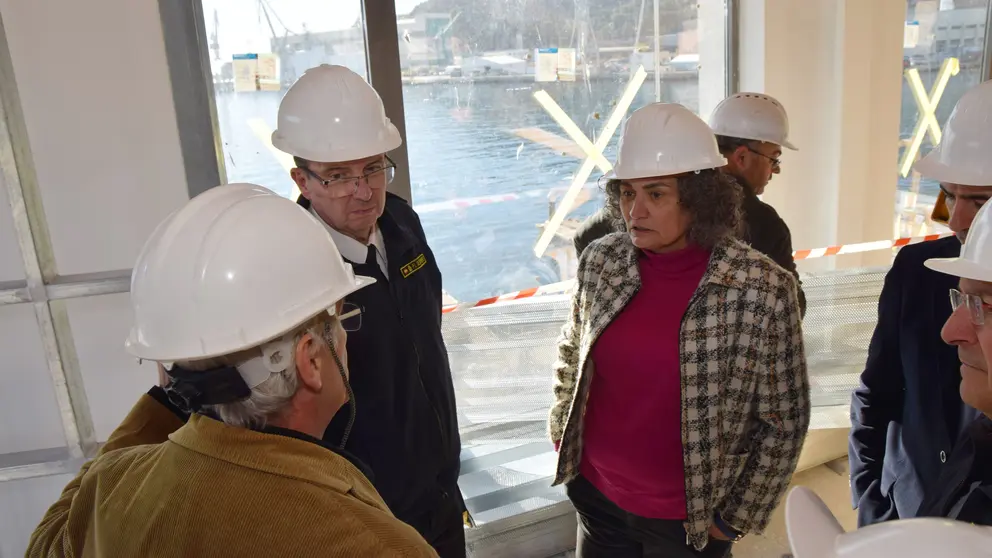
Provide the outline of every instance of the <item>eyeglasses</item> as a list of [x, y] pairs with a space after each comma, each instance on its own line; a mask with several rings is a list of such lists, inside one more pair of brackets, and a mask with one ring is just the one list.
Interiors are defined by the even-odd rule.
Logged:
[[760, 152], [756, 150], [750, 146], [745, 146], [748, 150], [753, 153], [763, 157], [771, 161], [772, 165], [776, 168], [780, 168], [781, 164], [781, 160], [779, 158], [775, 158]]
[[[384, 161], [372, 163], [366, 167], [366, 172], [358, 176], [347, 176], [342, 173], [336, 173], [326, 177], [322, 177], [310, 169], [305, 167], [300, 168], [322, 185], [331, 198], [342, 198], [355, 195], [363, 182], [373, 190], [384, 189], [391, 180], [396, 164], [386, 156]], [[370, 179], [387, 173], [387, 179], [381, 183], [376, 183]]]
[[[360, 330], [362, 323], [362, 318], [363, 308], [357, 305], [350, 303], [343, 303], [341, 312], [337, 317], [338, 322], [346, 332], [353, 333]], [[323, 335], [325, 341], [330, 346], [334, 346], [334, 333], [331, 321], [325, 324]]]
[[976, 295], [963, 293], [955, 289], [950, 289], [950, 300], [953, 311], [957, 311], [962, 305], [967, 307], [971, 321], [974, 326], [983, 326], [985, 323], [985, 316], [991, 307], [989, 304], [985, 303], [981, 297]]

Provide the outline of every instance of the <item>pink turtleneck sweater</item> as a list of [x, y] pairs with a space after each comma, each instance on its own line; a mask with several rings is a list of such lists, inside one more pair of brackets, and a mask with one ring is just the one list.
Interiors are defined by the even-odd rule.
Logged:
[[581, 473], [611, 501], [627, 512], [649, 518], [678, 520], [686, 518], [686, 507], [681, 429], [681, 372], [679, 356], [679, 340], [681, 321], [692, 295], [698, 287], [707, 266], [710, 253], [698, 247], [690, 246], [681, 250], [663, 254], [643, 253], [639, 260], [641, 287], [633, 299], [600, 336], [591, 352], [595, 368], [585, 416]]

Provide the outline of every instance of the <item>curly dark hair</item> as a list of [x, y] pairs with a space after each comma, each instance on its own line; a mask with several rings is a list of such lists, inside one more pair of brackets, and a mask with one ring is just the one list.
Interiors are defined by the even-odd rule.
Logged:
[[[737, 236], [740, 219], [740, 209], [743, 197], [743, 190], [734, 178], [718, 170], [710, 169], [683, 175], [677, 179], [679, 202], [683, 209], [689, 213], [691, 220], [687, 236], [689, 241], [707, 249], [711, 249], [727, 238]], [[604, 188], [607, 198], [605, 206], [622, 231], [623, 221], [620, 209], [620, 186], [623, 181], [616, 179], [607, 180]]]

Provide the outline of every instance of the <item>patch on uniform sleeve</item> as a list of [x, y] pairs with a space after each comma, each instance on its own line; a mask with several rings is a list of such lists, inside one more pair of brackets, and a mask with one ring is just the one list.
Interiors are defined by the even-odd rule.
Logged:
[[424, 254], [420, 254], [412, 261], [401, 267], [400, 271], [404, 279], [423, 268], [427, 263], [427, 259]]

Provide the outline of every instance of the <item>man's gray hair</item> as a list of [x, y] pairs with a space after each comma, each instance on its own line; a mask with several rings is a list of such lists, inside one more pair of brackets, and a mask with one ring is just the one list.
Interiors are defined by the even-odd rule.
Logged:
[[[248, 398], [238, 402], [203, 406], [204, 411], [218, 418], [227, 425], [251, 429], [262, 429], [272, 420], [285, 412], [299, 388], [299, 380], [295, 363], [295, 351], [306, 332], [313, 337], [315, 344], [311, 346], [311, 356], [314, 356], [322, 344], [332, 343], [332, 336], [325, 336], [326, 331], [334, 332], [339, 325], [336, 318], [326, 313], [322, 313], [296, 329], [293, 334], [293, 354], [287, 369], [279, 373], [274, 373], [266, 380], [252, 389]], [[261, 357], [262, 353], [259, 346], [230, 355], [182, 364], [184, 368], [191, 370], [206, 370], [222, 366], [236, 366], [252, 358]]]

